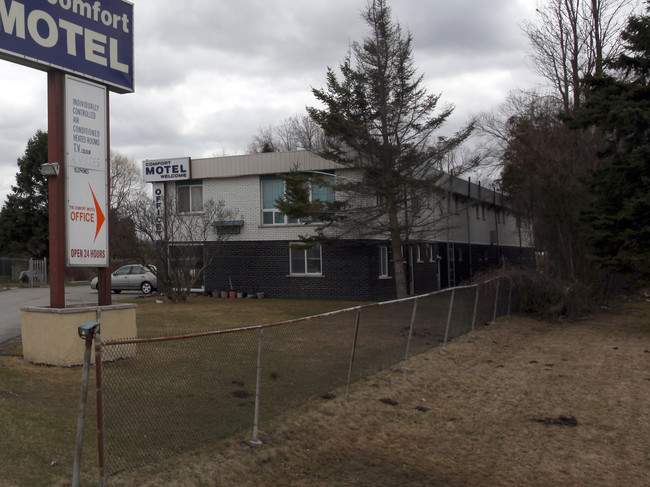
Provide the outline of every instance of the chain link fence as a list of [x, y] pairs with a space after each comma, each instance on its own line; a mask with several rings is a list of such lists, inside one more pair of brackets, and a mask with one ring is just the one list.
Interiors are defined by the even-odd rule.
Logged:
[[172, 337], [110, 341], [102, 342], [98, 355], [98, 387], [102, 392], [98, 410], [100, 438], [100, 474], [102, 478], [202, 447], [246, 430], [252, 430], [251, 442], [258, 442], [258, 426], [285, 411], [293, 409], [312, 399], [345, 386], [348, 400], [354, 382], [360, 378], [397, 364], [407, 370], [409, 358], [439, 345], [444, 353], [448, 341], [510, 312], [513, 295], [508, 280], [498, 279], [483, 283], [390, 302], [371, 304], [289, 321]]

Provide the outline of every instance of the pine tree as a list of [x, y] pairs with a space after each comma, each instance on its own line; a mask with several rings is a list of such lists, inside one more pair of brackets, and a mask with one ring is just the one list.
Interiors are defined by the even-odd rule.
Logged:
[[17, 160], [19, 170], [16, 176], [16, 185], [12, 187], [12, 193], [8, 195], [7, 199], [0, 213], [0, 254], [6, 256], [47, 258], [49, 246], [48, 227], [48, 195], [47, 180], [39, 171], [40, 165], [46, 163], [48, 159], [48, 138], [46, 132], [38, 130], [34, 136], [28, 141], [24, 156]]
[[313, 90], [314, 96], [325, 108], [308, 108], [309, 115], [322, 128], [327, 140], [325, 149], [318, 152], [321, 156], [352, 170], [350, 179], [336, 177], [337, 205], [314, 205], [315, 220], [324, 222], [318, 237], [330, 238], [335, 234], [382, 236], [390, 241], [395, 269], [396, 292], [398, 297], [406, 295], [406, 278], [401, 248], [426, 231], [439, 219], [438, 198], [434, 197], [443, 158], [468, 137], [473, 128], [471, 124], [452, 137], [434, 137], [434, 133], [445, 123], [454, 110], [448, 105], [438, 109], [440, 96], [429, 94], [423, 84], [423, 76], [417, 74], [412, 53], [412, 36], [391, 20], [391, 11], [384, 0], [370, 0], [362, 16], [369, 31], [362, 43], [354, 42], [339, 67], [340, 77], [329, 67], [327, 74], [327, 88]]
[[650, 37], [650, 6], [644, 16], [634, 16], [629, 19], [628, 24], [622, 35], [626, 50], [608, 65], [615, 70], [616, 76], [591, 77], [587, 81], [587, 102], [578, 120], [584, 125], [593, 124], [603, 130], [607, 138], [607, 148], [602, 154], [603, 160], [600, 168], [593, 173], [589, 181], [595, 202], [583, 213], [588, 226], [588, 237], [597, 260], [605, 267], [620, 271], [641, 273], [650, 278]]

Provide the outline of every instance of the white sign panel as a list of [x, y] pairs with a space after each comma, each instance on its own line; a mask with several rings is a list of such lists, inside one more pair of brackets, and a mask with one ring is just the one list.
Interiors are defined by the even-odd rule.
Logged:
[[91, 267], [108, 267], [108, 212], [109, 206], [107, 172], [108, 155], [107, 150], [107, 92], [105, 87], [66, 75], [65, 102], [65, 147], [66, 157], [65, 164], [66, 186], [66, 262], [68, 266]]
[[190, 179], [190, 157], [184, 158], [161, 159], [155, 160], [143, 160], [143, 166], [144, 182], [162, 182], [178, 180], [185, 180]]

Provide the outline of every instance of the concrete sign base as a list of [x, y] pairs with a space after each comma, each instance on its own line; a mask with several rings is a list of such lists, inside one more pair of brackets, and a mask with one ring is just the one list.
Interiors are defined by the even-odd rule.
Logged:
[[[103, 340], [126, 338], [133, 338], [137, 337], [136, 320], [136, 304], [116, 304], [107, 306], [82, 305], [77, 307], [60, 308], [32, 307], [21, 308], [22, 321], [21, 329], [24, 360], [37, 364], [41, 364], [61, 366], [75, 366], [83, 364], [85, 347], [84, 340], [79, 337], [78, 328], [87, 322], [97, 320], [97, 309], [101, 310], [100, 327], [100, 335]], [[117, 358], [135, 358], [135, 347], [128, 347], [127, 356]], [[94, 364], [94, 353], [91, 358]]]

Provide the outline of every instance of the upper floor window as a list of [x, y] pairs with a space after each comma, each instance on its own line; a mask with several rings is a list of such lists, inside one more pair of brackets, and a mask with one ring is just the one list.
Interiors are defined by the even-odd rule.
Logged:
[[[276, 176], [272, 176], [268, 177], [262, 176], [261, 180], [262, 202], [262, 224], [267, 225], [290, 224], [300, 223], [300, 220], [289, 217], [281, 212], [275, 205], [276, 200], [283, 198], [285, 193], [285, 182]], [[334, 191], [330, 186], [314, 183], [310, 183], [310, 201], [314, 201], [318, 200], [326, 202], [334, 201], [335, 197]]]
[[263, 224], [286, 224], [285, 215], [278, 210], [275, 205], [275, 201], [284, 197], [284, 182], [278, 178], [274, 178], [272, 179], [262, 179], [261, 183], [262, 193], [262, 212], [263, 216], [262, 221]]
[[202, 180], [189, 180], [187, 181], [180, 181], [176, 183], [177, 203], [177, 209], [178, 213], [199, 213], [203, 211]]

